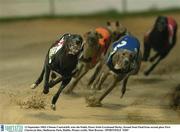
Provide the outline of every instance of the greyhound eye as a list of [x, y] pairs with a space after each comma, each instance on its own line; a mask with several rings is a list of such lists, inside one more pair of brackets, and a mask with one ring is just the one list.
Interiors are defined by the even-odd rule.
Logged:
[[122, 53], [123, 56], [125, 56], [125, 53]]

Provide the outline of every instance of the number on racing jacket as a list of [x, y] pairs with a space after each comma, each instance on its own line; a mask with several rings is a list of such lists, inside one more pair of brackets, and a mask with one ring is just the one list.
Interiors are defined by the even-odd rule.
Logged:
[[113, 43], [113, 50], [116, 51], [122, 49], [126, 49], [131, 51], [134, 52], [138, 53], [140, 47], [140, 43], [139, 42], [136, 38], [131, 35], [127, 35], [117, 41]]

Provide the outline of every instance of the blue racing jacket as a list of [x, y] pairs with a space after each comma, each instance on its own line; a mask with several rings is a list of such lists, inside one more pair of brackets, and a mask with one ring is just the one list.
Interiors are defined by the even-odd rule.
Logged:
[[[129, 34], [128, 34], [124, 36], [112, 44], [112, 51], [109, 53], [107, 61], [107, 64], [110, 69], [116, 73], [120, 73], [125, 72], [125, 73], [129, 72], [129, 70], [132, 70], [134, 66], [137, 61], [139, 53], [140, 47], [140, 43], [137, 38], [136, 38], [133, 36]], [[126, 49], [135, 53], [135, 58], [133, 63], [132, 61], [132, 65], [131, 67], [128, 71], [123, 71], [114, 69], [114, 67], [112, 63], [112, 56], [118, 51], [123, 50]]]

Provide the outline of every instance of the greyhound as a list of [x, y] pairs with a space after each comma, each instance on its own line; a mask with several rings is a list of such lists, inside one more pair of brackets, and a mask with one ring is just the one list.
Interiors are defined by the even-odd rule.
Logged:
[[[152, 62], [153, 63], [149, 69], [144, 72], [144, 75], [148, 76], [159, 63], [160, 61], [166, 57], [175, 45], [176, 43], [177, 35], [177, 29], [178, 27], [176, 22], [172, 17], [160, 16], [158, 17], [157, 17], [156, 21], [155, 21], [153, 29], [149, 32], [145, 34], [144, 41], [144, 48], [143, 61], [148, 61]], [[149, 59], [151, 49], [154, 49], [155, 53], [156, 52], [154, 56], [153, 56], [148, 60], [148, 57]]]
[[[54, 110], [56, 109], [55, 105], [57, 101], [59, 96], [62, 91], [70, 81], [73, 75], [75, 74], [76, 70], [76, 66], [78, 62], [78, 58], [80, 53], [82, 50], [82, 44], [83, 40], [81, 36], [77, 34], [64, 34], [61, 38], [52, 45], [48, 51], [47, 55], [46, 56], [45, 61], [42, 72], [37, 80], [31, 86], [32, 89], [36, 88], [42, 81], [44, 76], [45, 76], [43, 93], [46, 94], [50, 93], [49, 92], [49, 88], [53, 87], [53, 86], [61, 81], [62, 81], [62, 84], [61, 84], [59, 89], [55, 95], [53, 96], [51, 108]], [[51, 72], [54, 71], [59, 74], [61, 75], [61, 77], [54, 81], [49, 81], [50, 72]]]
[[92, 85], [92, 89], [98, 90], [99, 88], [100, 90], [103, 83], [107, 78], [108, 75], [113, 75], [113, 80], [109, 81], [109, 83], [110, 85], [105, 88], [104, 92], [100, 95], [99, 96], [95, 94], [92, 96], [87, 96], [86, 98], [86, 102], [87, 102], [89, 106], [101, 106], [101, 102], [113, 89], [117, 83], [117, 82], [122, 81], [123, 81], [123, 85], [121, 90], [122, 96], [121, 94], [121, 99], [125, 93], [126, 89], [126, 85], [129, 77], [131, 76], [129, 75], [133, 75], [137, 74], [140, 68], [141, 60], [140, 44], [138, 40], [133, 36], [129, 34], [127, 34], [117, 41], [112, 44], [111, 49], [104, 61], [106, 61], [105, 62], [100, 72], [95, 80]]

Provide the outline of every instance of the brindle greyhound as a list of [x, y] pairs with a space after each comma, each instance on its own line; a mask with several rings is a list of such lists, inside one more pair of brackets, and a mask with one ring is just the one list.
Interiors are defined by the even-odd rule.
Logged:
[[159, 16], [156, 20], [154, 26], [152, 30], [145, 35], [144, 40], [144, 51], [143, 60], [147, 62], [150, 55], [150, 51], [152, 48], [156, 52], [154, 56], [152, 56], [149, 60], [150, 62], [154, 62], [155, 61], [148, 70], [143, 73], [146, 75], [146, 76], [150, 74], [150, 72], [158, 65], [161, 60], [165, 58], [174, 46], [176, 42], [177, 30], [177, 24], [175, 20], [171, 17], [169, 17]]
[[105, 55], [108, 49], [109, 45], [113, 42], [117, 40], [126, 33], [126, 28], [120, 25], [118, 21], [114, 22], [107, 22], [107, 28], [101, 27], [95, 29], [95, 31], [93, 31], [85, 33], [84, 38], [84, 46], [81, 58], [80, 57], [80, 62], [78, 66], [79, 71], [78, 75], [74, 78], [72, 80], [66, 92], [67, 93], [71, 93], [81, 78], [91, 69], [95, 67], [95, 69], [94, 73], [87, 84], [89, 85], [93, 82], [102, 66], [102, 59]]
[[[42, 81], [44, 76], [45, 76], [43, 93], [46, 94], [49, 92], [49, 88], [53, 87], [53, 86], [61, 81], [62, 81], [62, 84], [61, 84], [59, 89], [55, 95], [53, 96], [51, 108], [54, 110], [56, 109], [55, 105], [57, 101], [59, 96], [62, 91], [70, 81], [75, 71], [76, 66], [78, 62], [78, 58], [80, 53], [82, 49], [82, 42], [83, 40], [81, 36], [76, 34], [64, 34], [57, 42], [52, 45], [48, 51], [47, 56], [46, 55], [44, 66], [41, 74], [35, 83], [31, 85], [31, 88], [36, 88]], [[62, 77], [57, 79], [57, 80], [49, 82], [49, 78], [51, 70], [52, 71], [54, 71], [62, 76]]]
[[113, 80], [109, 81], [109, 85], [110, 84], [107, 88], [105, 88], [103, 93], [102, 94], [98, 96], [96, 95], [96, 91], [93, 93], [94, 95], [86, 97], [86, 102], [87, 102], [89, 106], [101, 106], [101, 102], [113, 89], [117, 83], [118, 82], [122, 80], [123, 80], [123, 85], [121, 90], [122, 94], [121, 96], [122, 98], [126, 90], [126, 86], [129, 76], [137, 74], [140, 68], [141, 60], [140, 44], [139, 42], [134, 36], [130, 35], [127, 34], [117, 41], [113, 43], [111, 47], [110, 46], [110, 51], [105, 59], [105, 63], [102, 68], [100, 72], [97, 77], [93, 83], [92, 88], [96, 90], [96, 89], [100, 89], [103, 83], [106, 79], [108, 75], [112, 74], [113, 76]]

